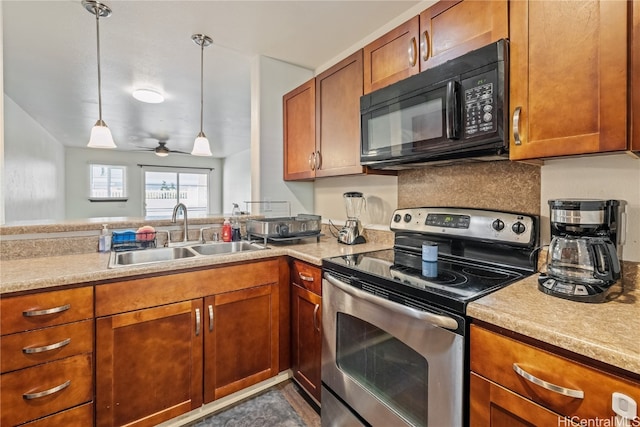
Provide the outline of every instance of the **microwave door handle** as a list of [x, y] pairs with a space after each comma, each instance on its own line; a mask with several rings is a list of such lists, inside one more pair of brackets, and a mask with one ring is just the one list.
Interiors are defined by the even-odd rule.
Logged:
[[386, 308], [399, 314], [423, 321], [426, 321], [436, 326], [456, 331], [458, 328], [458, 322], [453, 318], [446, 316], [419, 310], [393, 302], [383, 298], [378, 297], [349, 285], [334, 277], [328, 273], [324, 273], [324, 278], [330, 283], [342, 291], [352, 296]]
[[452, 80], [447, 83], [445, 104], [446, 132], [447, 139], [460, 139], [460, 118], [461, 114], [460, 101], [460, 83], [456, 81]]

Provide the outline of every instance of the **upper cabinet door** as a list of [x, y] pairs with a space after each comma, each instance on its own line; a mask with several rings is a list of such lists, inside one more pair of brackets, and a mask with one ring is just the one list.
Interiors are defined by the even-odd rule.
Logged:
[[316, 154], [315, 143], [315, 79], [312, 79], [283, 96], [284, 168], [284, 180], [298, 180], [313, 179], [315, 175]]
[[419, 73], [419, 17], [417, 16], [364, 47], [364, 93], [366, 94], [415, 74]]
[[629, 2], [632, 9], [632, 20], [631, 29], [632, 33], [630, 49], [631, 59], [631, 74], [630, 78], [631, 88], [631, 105], [630, 114], [631, 126], [630, 139], [631, 137], [630, 146], [631, 150], [636, 151], [640, 151], [640, 1]]
[[501, 39], [508, 37], [508, 9], [507, 0], [484, 1], [464, 0], [444, 0], [427, 9], [420, 14], [420, 70], [426, 70], [468, 52], [484, 46]]
[[353, 54], [316, 77], [316, 134], [317, 152], [316, 177], [356, 174], [362, 173], [364, 169], [360, 165], [360, 98], [363, 94], [363, 58], [362, 49]]
[[569, 2], [543, 1], [515, 1], [510, 3], [510, 103], [511, 115], [510, 158], [514, 160], [624, 150], [627, 146], [627, 1], [591, 1]]

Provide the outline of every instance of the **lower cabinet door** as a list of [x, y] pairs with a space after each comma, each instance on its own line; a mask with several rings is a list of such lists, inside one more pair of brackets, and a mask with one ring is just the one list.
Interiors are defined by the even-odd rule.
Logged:
[[470, 427], [525, 427], [570, 426], [574, 425], [571, 419], [559, 415], [533, 402], [474, 373], [470, 375]]
[[205, 298], [205, 308], [204, 395], [205, 404], [274, 376], [278, 373], [279, 359], [279, 303], [278, 284], [274, 283], [212, 296]]
[[96, 322], [96, 367], [96, 426], [151, 426], [202, 406], [202, 341], [204, 330], [201, 299], [197, 299], [99, 318]]
[[293, 284], [292, 289], [292, 367], [295, 380], [312, 396], [319, 402], [321, 394], [321, 350], [322, 336], [321, 327], [322, 309], [321, 296]]

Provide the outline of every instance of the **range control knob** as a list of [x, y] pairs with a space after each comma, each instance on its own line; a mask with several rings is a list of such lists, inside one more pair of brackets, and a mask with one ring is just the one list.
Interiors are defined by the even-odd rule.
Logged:
[[504, 223], [502, 220], [498, 219], [495, 219], [492, 224], [492, 228], [497, 231], [500, 231], [504, 229]]
[[525, 232], [526, 228], [524, 224], [523, 223], [518, 221], [512, 225], [512, 231], [517, 234], [521, 234]]
[[412, 217], [411, 215], [407, 213], [407, 214], [404, 215], [404, 220], [407, 224], [408, 223], [411, 221]]
[[395, 214], [393, 218], [393, 222], [397, 223], [401, 221], [402, 216], [399, 214]]

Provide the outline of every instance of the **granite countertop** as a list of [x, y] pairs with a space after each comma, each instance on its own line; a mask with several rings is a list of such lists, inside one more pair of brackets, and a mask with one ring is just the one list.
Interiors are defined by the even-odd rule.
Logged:
[[[640, 272], [637, 266], [625, 269], [624, 286], [616, 285], [610, 301], [600, 304], [587, 304], [565, 300], [544, 294], [537, 289], [537, 274], [513, 284], [469, 304], [466, 313], [471, 317], [553, 345], [636, 374], [640, 376], [640, 289], [637, 285], [640, 281]], [[0, 271], [0, 294], [7, 295], [14, 293], [71, 285], [131, 278], [137, 276], [172, 272], [229, 263], [258, 260], [280, 256], [288, 256], [320, 266], [323, 258], [391, 248], [394, 242], [388, 239], [372, 240], [365, 244], [350, 246], [339, 244], [334, 237], [323, 236], [318, 243], [313, 239], [297, 244], [270, 246], [266, 250], [184, 259], [169, 262], [108, 269], [109, 254], [93, 253], [11, 260], [2, 260]]]
[[339, 244], [335, 238], [323, 236], [318, 243], [313, 239], [303, 240], [300, 244], [268, 245], [269, 249], [255, 251], [234, 253], [226, 255], [205, 256], [144, 265], [113, 268], [108, 268], [110, 253], [91, 253], [12, 260], [2, 260], [0, 271], [0, 294], [29, 291], [84, 283], [106, 281], [116, 279], [125, 279], [135, 276], [171, 272], [187, 269], [230, 263], [256, 260], [287, 255], [320, 266], [323, 258], [389, 248], [393, 245], [392, 241], [375, 241], [353, 246]]
[[548, 295], [538, 290], [537, 284], [538, 273], [473, 302], [468, 305], [467, 314], [472, 318], [486, 322], [625, 370], [640, 376], [640, 292], [637, 268], [627, 268], [621, 284], [616, 284], [609, 295], [609, 299], [606, 303], [593, 304], [571, 301]]

